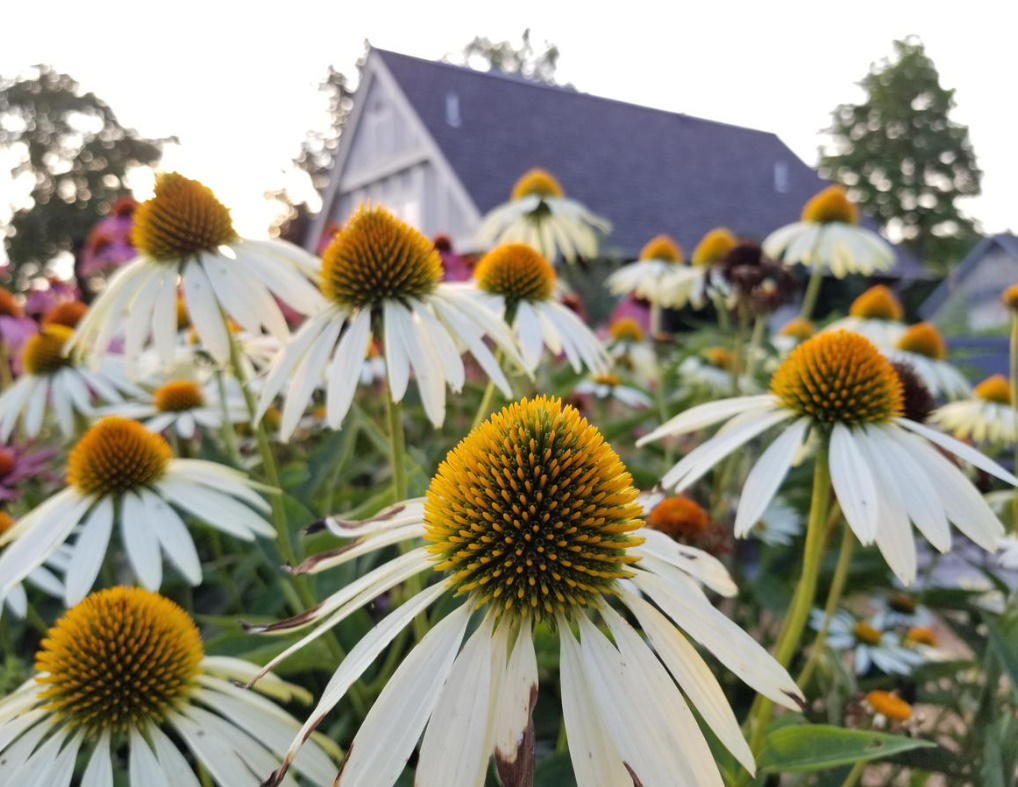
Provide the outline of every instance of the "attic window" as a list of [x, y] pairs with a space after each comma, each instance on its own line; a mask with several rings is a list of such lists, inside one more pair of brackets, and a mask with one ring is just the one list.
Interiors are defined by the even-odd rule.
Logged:
[[462, 125], [462, 119], [460, 109], [459, 97], [456, 93], [451, 92], [446, 94], [445, 105], [445, 114], [446, 122], [450, 127], [457, 128]]
[[788, 161], [780, 160], [774, 162], [774, 189], [776, 193], [784, 194], [789, 192], [790, 188], [790, 183]]

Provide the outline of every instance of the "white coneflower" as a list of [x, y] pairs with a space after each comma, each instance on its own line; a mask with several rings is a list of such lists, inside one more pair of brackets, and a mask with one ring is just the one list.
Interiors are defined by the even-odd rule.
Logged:
[[877, 271], [890, 269], [894, 263], [894, 251], [878, 234], [858, 225], [858, 210], [848, 199], [842, 187], [835, 185], [828, 187], [809, 200], [804, 207], [800, 221], [785, 226], [771, 233], [762, 244], [765, 254], [774, 259], [781, 259], [787, 264], [802, 264], [808, 267], [820, 267], [830, 270], [831, 274], [840, 279], [851, 273], [872, 274]]
[[1012, 406], [1011, 389], [1007, 380], [1001, 375], [994, 375], [979, 383], [975, 388], [971, 398], [948, 403], [934, 411], [929, 419], [962, 439], [970, 439], [977, 443], [988, 443], [998, 445], [1013, 443], [1018, 439], [1018, 414]]
[[[148, 394], [102, 409], [101, 414], [106, 415], [110, 414], [141, 421], [151, 431], [158, 433], [171, 428], [183, 439], [191, 440], [199, 426], [209, 429], [221, 429], [224, 421], [224, 409], [215, 380], [201, 384], [196, 379], [168, 379]], [[225, 408], [225, 416], [231, 423], [236, 424], [250, 421], [250, 414], [235, 382], [231, 377]]]
[[903, 322], [904, 310], [898, 299], [890, 289], [884, 285], [875, 285], [865, 291], [854, 300], [850, 307], [848, 316], [829, 325], [825, 330], [838, 330], [847, 329], [863, 335], [876, 345], [881, 351], [886, 352], [893, 348], [907, 330], [907, 325]]
[[466, 380], [461, 353], [468, 349], [507, 397], [512, 388], [484, 340], [487, 336], [513, 360], [519, 357], [504, 321], [453, 285], [442, 283], [441, 259], [432, 242], [383, 208], [361, 208], [336, 235], [323, 256], [321, 289], [329, 305], [308, 319], [271, 365], [259, 397], [257, 420], [267, 411], [276, 395], [287, 387], [279, 437], [286, 440], [295, 429], [317, 385], [326, 380], [326, 418], [330, 428], [338, 429], [351, 405], [374, 330], [384, 345], [389, 397], [399, 403], [407, 391], [411, 370], [415, 373], [426, 415], [439, 427], [445, 419], [446, 386], [458, 392]]
[[888, 360], [864, 337], [848, 331], [823, 332], [795, 348], [774, 374], [769, 394], [718, 400], [686, 410], [637, 442], [638, 446], [670, 435], [685, 434], [728, 420], [730, 425], [689, 453], [663, 477], [663, 486], [681, 491], [697, 481], [725, 457], [773, 427], [784, 427], [755, 463], [744, 484], [735, 521], [735, 534], [742, 537], [758, 522], [808, 438], [815, 434], [830, 466], [832, 484], [847, 522], [863, 544], [876, 543], [893, 571], [906, 585], [915, 579], [917, 559], [912, 524], [941, 552], [951, 548], [949, 521], [984, 549], [993, 550], [1005, 529], [967, 477], [937, 449], [943, 449], [1010, 484], [1018, 486], [1018, 479], [978, 451], [935, 429], [902, 417], [904, 402], [902, 382]]
[[577, 314], [556, 299], [557, 277], [553, 268], [542, 255], [531, 246], [521, 243], [505, 243], [487, 253], [475, 267], [476, 292], [487, 305], [511, 325], [520, 349], [524, 369], [530, 373], [536, 371], [545, 347], [554, 354], [564, 353], [573, 369], [578, 372], [584, 367], [596, 374], [608, 374], [610, 362], [603, 344]]
[[903, 332], [895, 342], [893, 348], [885, 353], [893, 361], [903, 361], [911, 366], [934, 396], [942, 395], [950, 399], [961, 399], [971, 395], [972, 389], [967, 379], [956, 367], [946, 361], [947, 351], [943, 339], [934, 325], [925, 322], [913, 325]]
[[261, 517], [270, 508], [241, 473], [213, 462], [174, 458], [167, 441], [136, 422], [111, 415], [95, 424], [68, 454], [68, 486], [22, 517], [11, 529], [0, 535], [0, 546], [8, 545], [0, 555], [0, 600], [76, 533], [72, 558], [63, 579], [67, 606], [73, 605], [89, 592], [102, 566], [115, 524], [119, 526], [122, 543], [133, 571], [143, 586], [156, 591], [162, 583], [162, 552], [193, 586], [202, 581], [202, 568], [193, 540], [177, 509], [235, 537], [250, 541], [257, 535], [275, 537], [274, 528]]
[[70, 328], [56, 323], [40, 327], [39, 332], [28, 339], [22, 349], [23, 372], [14, 383], [0, 394], [0, 441], [7, 442], [20, 421], [22, 432], [29, 437], [36, 437], [41, 433], [48, 407], [53, 412], [59, 429], [66, 438], [74, 434], [75, 414], [90, 416], [94, 414], [93, 397], [97, 396], [108, 402], [119, 402], [124, 394], [139, 395], [143, 392], [129, 381], [121, 358], [108, 357], [93, 371], [69, 354], [64, 347], [74, 332]]
[[[731, 596], [736, 588], [718, 560], [642, 526], [637, 493], [621, 461], [597, 430], [559, 400], [540, 398], [511, 405], [472, 431], [440, 466], [424, 500], [406, 501], [362, 522], [328, 521], [331, 531], [358, 541], [306, 561], [296, 571], [316, 572], [405, 540], [422, 539], [428, 543], [378, 567], [297, 618], [256, 629], [284, 633], [312, 625], [317, 627], [279, 657], [284, 658], [396, 584], [422, 572], [439, 572], [442, 578], [388, 615], [358, 643], [339, 666], [283, 765], [265, 784], [280, 784], [292, 755], [367, 668], [414, 616], [441, 599], [459, 595], [464, 601], [433, 627], [396, 670], [356, 734], [337, 782], [345, 787], [393, 785], [423, 734], [414, 783], [423, 787], [480, 784], [493, 753], [498, 769], [525, 781], [534, 746], [531, 717], [538, 694], [538, 672], [533, 639], [535, 622], [550, 623], [560, 637], [562, 703], [569, 748], [578, 784], [682, 784], [721, 787], [721, 776], [685, 696], [727, 749], [752, 772], [754, 760], [721, 688], [685, 631], [760, 693], [793, 708], [802, 696], [787, 673], [747, 634], [712, 605], [698, 582]], [[645, 640], [608, 600], [618, 600], [640, 623]], [[594, 621], [607, 626], [612, 642]]]
[[[838, 609], [830, 620], [825, 645], [834, 650], [852, 651], [855, 673], [862, 676], [873, 666], [887, 674], [909, 675], [918, 666], [927, 660], [917, 651], [905, 647], [894, 633], [883, 630], [873, 623], [858, 619], [846, 611]], [[817, 630], [823, 625], [824, 615], [821, 610], [813, 610], [811, 625]]]
[[[0, 782], [44, 787], [106, 787], [115, 783], [138, 787], [199, 787], [199, 777], [187, 754], [220, 785], [254, 785], [253, 773], [264, 771], [278, 761], [299, 723], [271, 700], [235, 684], [249, 680], [259, 668], [238, 659], [205, 656], [201, 637], [191, 618], [171, 600], [138, 588], [116, 587], [94, 593], [74, 606], [49, 631], [36, 655], [36, 675], [0, 702]], [[316, 785], [331, 785], [335, 765], [314, 739], [301, 752], [294, 767]], [[269, 675], [261, 690], [285, 703], [295, 697], [307, 702], [305, 690]], [[119, 763], [122, 748], [126, 748], [126, 768]]]
[[543, 169], [535, 168], [525, 173], [514, 185], [509, 202], [495, 208], [485, 216], [477, 232], [479, 241], [485, 245], [512, 242], [526, 243], [536, 249], [549, 261], [554, 261], [559, 253], [568, 262], [572, 263], [579, 257], [591, 259], [597, 256], [598, 234], [607, 234], [611, 228], [611, 223], [593, 213], [576, 201], [566, 198], [561, 185], [552, 175]]
[[134, 217], [133, 242], [140, 254], [115, 275], [78, 326], [72, 344], [96, 360], [105, 353], [117, 329], [124, 327], [124, 356], [132, 365], [150, 337], [165, 365], [173, 364], [177, 336], [178, 282], [189, 319], [204, 346], [219, 363], [230, 361], [230, 338], [226, 315], [255, 336], [264, 330], [283, 340], [290, 335], [276, 297], [304, 315], [322, 308], [321, 296], [310, 279], [317, 277], [318, 259], [284, 240], [242, 240], [235, 231], [228, 210], [205, 185], [174, 172], [157, 176], [154, 198], [139, 205]]

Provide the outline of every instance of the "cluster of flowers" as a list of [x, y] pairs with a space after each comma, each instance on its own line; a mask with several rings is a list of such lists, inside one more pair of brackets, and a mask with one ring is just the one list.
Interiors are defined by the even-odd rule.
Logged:
[[[846, 522], [862, 544], [875, 544], [903, 584], [914, 582], [917, 563], [913, 525], [941, 552], [951, 548], [950, 522], [982, 548], [996, 549], [1005, 530], [982, 496], [944, 451], [1011, 485], [1018, 479], [975, 449], [924, 421], [985, 441], [1015, 442], [1014, 411], [1006, 381], [987, 381], [971, 393], [932, 325], [903, 326], [901, 308], [884, 288], [860, 297], [847, 320], [817, 332], [804, 319], [786, 327], [770, 352], [759, 340], [745, 347], [741, 327], [764, 320], [794, 294], [794, 264], [841, 276], [889, 268], [893, 252], [864, 228], [840, 188], [825, 191], [807, 205], [801, 222], [779, 230], [758, 247], [720, 228], [704, 237], [687, 265], [677, 243], [663, 235], [648, 242], [638, 261], [610, 276], [609, 289], [650, 305], [615, 323], [603, 342], [568, 303], [570, 291], [552, 263], [593, 257], [608, 223], [569, 199], [550, 174], [535, 170], [519, 180], [510, 202], [487, 217], [480, 234], [492, 245], [464, 281], [445, 280], [442, 249], [380, 207], [361, 208], [333, 234], [320, 259], [284, 242], [241, 239], [212, 191], [176, 173], [159, 177], [154, 198], [132, 209], [130, 240], [138, 255], [121, 266], [94, 303], [61, 321], [47, 316], [18, 348], [17, 376], [0, 392], [0, 440], [47, 438], [53, 427], [75, 443], [66, 456], [66, 486], [0, 527], [0, 605], [23, 617], [30, 607], [25, 582], [62, 599], [69, 610], [49, 631], [36, 656], [37, 675], [0, 702], [0, 782], [57, 785], [107, 786], [124, 766], [132, 785], [194, 784], [204, 772], [221, 785], [294, 784], [291, 767], [315, 784], [394, 785], [417, 747], [416, 784], [482, 785], [492, 757], [504, 784], [526, 784], [534, 766], [538, 631], [557, 635], [563, 722], [577, 784], [722, 785], [714, 755], [692, 711], [750, 774], [755, 756], [716, 677], [692, 639], [763, 697], [794, 710], [805, 704], [780, 647], [776, 658], [710, 602], [707, 591], [731, 598], [738, 589], [717, 554], [719, 523], [691, 498], [662, 498], [662, 492], [686, 492], [733, 454], [764, 436], [762, 451], [739, 485], [733, 532], [789, 545], [800, 527], [779, 525], [788, 506], [775, 499], [792, 467], [814, 462], [817, 494], [827, 499], [829, 481]], [[296, 577], [361, 563], [372, 568], [287, 620], [248, 626], [256, 634], [303, 634], [264, 667], [204, 654], [201, 636], [186, 611], [157, 594], [164, 583], [164, 557], [190, 585], [201, 585], [205, 570], [190, 527], [197, 522], [241, 540], [273, 539]], [[388, 413], [394, 504], [366, 519], [324, 518], [317, 528], [344, 540], [340, 547], [299, 561], [294, 555], [265, 423], [283, 444], [316, 426], [343, 429], [364, 383], [382, 392]], [[655, 494], [641, 496], [618, 454], [576, 407], [544, 392], [514, 401], [519, 386], [541, 385], [549, 353], [586, 378], [568, 392], [580, 405], [611, 397], [624, 407], [648, 409], [657, 397], [664, 417], [634, 445], [665, 443], [667, 464]], [[413, 378], [426, 420], [437, 430], [446, 422], [449, 390], [459, 395], [478, 370], [487, 385], [474, 427], [438, 466], [423, 497], [408, 496], [402, 410]], [[404, 600], [345, 653], [303, 725], [273, 702], [312, 698], [269, 670], [388, 592]], [[337, 774], [338, 749], [315, 730], [411, 625], [417, 639], [365, 715]], [[679, 359], [664, 336], [663, 310], [685, 307], [736, 316], [740, 339], [731, 353], [714, 348]], [[861, 626], [819, 616], [834, 648], [855, 636], [857, 670], [897, 665]], [[13, 484], [43, 469], [39, 455], [17, 449], [0, 453], [0, 499], [23, 505]], [[667, 419], [667, 375], [681, 377], [683, 395], [700, 401]], [[198, 458], [202, 437], [219, 433], [234, 466]], [[92, 589], [113, 564], [142, 587]], [[717, 435], [690, 445], [686, 437], [723, 423]], [[257, 447], [238, 444], [237, 426], [246, 423]], [[811, 511], [806, 554], [818, 543]], [[759, 369], [774, 370], [767, 389], [758, 386]], [[496, 389], [511, 403], [492, 408]], [[959, 400], [935, 410], [938, 395]], [[6, 316], [20, 319], [13, 298]]]

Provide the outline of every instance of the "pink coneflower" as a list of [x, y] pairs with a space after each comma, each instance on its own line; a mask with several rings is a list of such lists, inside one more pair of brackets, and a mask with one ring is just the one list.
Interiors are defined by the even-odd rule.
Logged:
[[87, 239], [79, 271], [82, 276], [88, 277], [110, 272], [137, 256], [137, 251], [131, 242], [131, 235], [134, 213], [138, 204], [133, 198], [125, 197], [115, 203], [110, 214], [101, 220], [92, 228]]
[[443, 280], [449, 282], [469, 281], [473, 278], [474, 262], [471, 258], [458, 254], [454, 251], [451, 239], [446, 234], [437, 234], [433, 240], [434, 245], [442, 261], [443, 267]]
[[46, 481], [59, 481], [59, 476], [47, 471], [50, 461], [58, 453], [56, 449], [29, 450], [27, 446], [8, 445], [0, 447], [0, 501], [9, 501], [18, 498], [23, 492], [25, 479], [36, 477]]

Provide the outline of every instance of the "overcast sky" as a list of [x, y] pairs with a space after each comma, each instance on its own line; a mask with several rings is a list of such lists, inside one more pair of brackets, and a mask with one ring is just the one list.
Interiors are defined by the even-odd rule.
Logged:
[[[1018, 7], [1014, 0], [972, 0], [962, 3], [867, 1], [830, 4], [792, 0], [738, 3], [654, 3], [638, 0], [609, 4], [523, 0], [501, 3], [290, 0], [268, 4], [182, 0], [160, 5], [116, 0], [99, 4], [62, 0], [47, 3], [9, 2], [4, 7], [0, 73], [8, 77], [42, 61], [70, 74], [112, 106], [122, 123], [149, 137], [178, 136], [181, 147], [168, 149], [163, 166], [207, 182], [232, 210], [241, 232], [262, 235], [271, 217], [261, 193], [286, 184], [285, 173], [307, 129], [324, 124], [324, 103], [315, 89], [330, 63], [353, 78], [365, 38], [380, 47], [432, 59], [459, 50], [476, 35], [516, 41], [527, 26], [537, 47], [549, 41], [561, 48], [558, 76], [584, 92], [775, 132], [807, 163], [815, 164], [820, 135], [837, 103], [862, 101], [863, 93], [856, 85], [873, 62], [891, 54], [893, 39], [919, 34], [940, 73], [942, 86], [956, 89], [954, 120], [966, 124], [984, 176], [983, 196], [961, 204], [989, 233], [1018, 228], [1015, 91], [1018, 87], [1018, 61], [1014, 44]], [[6, 203], [11, 190], [0, 173], [0, 202]], [[151, 183], [139, 183], [139, 197], [147, 196]]]

